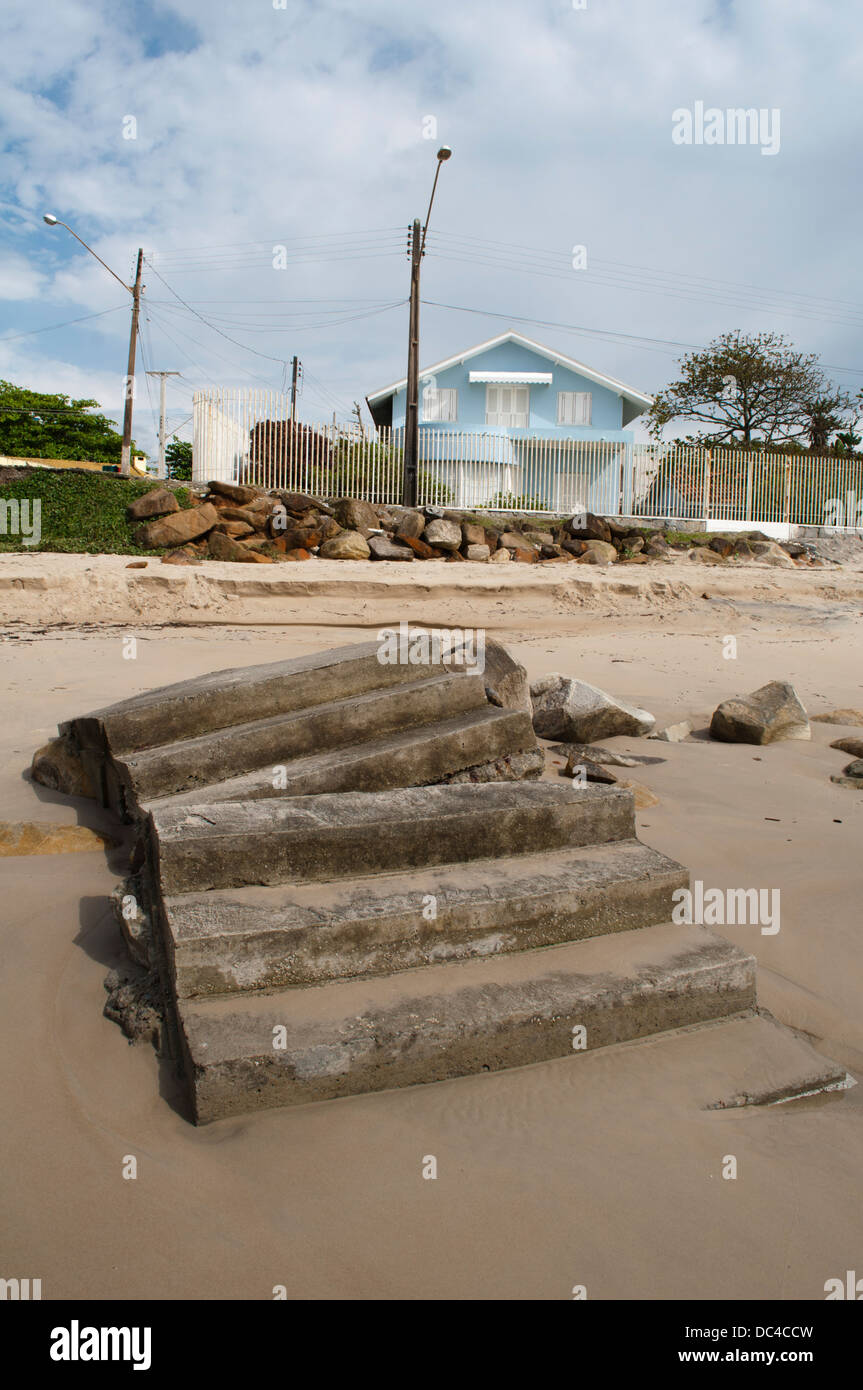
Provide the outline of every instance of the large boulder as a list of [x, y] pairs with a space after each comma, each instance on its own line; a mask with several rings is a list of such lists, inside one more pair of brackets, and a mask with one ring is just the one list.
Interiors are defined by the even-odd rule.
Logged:
[[486, 529], [480, 524], [468, 522], [462, 522], [461, 526], [463, 542], [466, 547], [484, 545], [488, 546], [488, 535]]
[[320, 558], [325, 559], [356, 560], [368, 559], [371, 553], [367, 541], [358, 531], [347, 529], [342, 531], [322, 544], [319, 551]]
[[512, 655], [504, 645], [493, 639], [486, 642], [484, 671], [486, 695], [490, 703], [498, 707], [532, 713], [531, 693], [526, 670]]
[[376, 534], [369, 537], [367, 543], [372, 559], [382, 561], [413, 561], [415, 557], [414, 552], [409, 546], [395, 543], [386, 536]]
[[577, 539], [604, 541], [610, 543], [612, 539], [612, 534], [610, 528], [604, 519], [588, 512], [574, 515], [569, 524], [570, 534]]
[[466, 560], [477, 562], [488, 562], [491, 553], [487, 544], [468, 544], [465, 548], [464, 552]]
[[210, 535], [208, 543], [209, 553], [213, 559], [223, 561], [249, 563], [273, 563], [272, 559], [244, 546], [241, 542], [222, 532], [213, 530]]
[[165, 487], [158, 487], [133, 500], [127, 508], [127, 518], [131, 521], [149, 519], [171, 514], [180, 510], [177, 498], [171, 490]]
[[785, 739], [806, 740], [811, 736], [807, 713], [794, 687], [786, 682], [777, 681], [769, 683], [748, 695], [732, 698], [721, 703], [713, 713], [710, 728], [711, 737], [720, 741], [762, 745]]
[[94, 798], [98, 795], [90, 774], [84, 765], [73, 739], [67, 734], [60, 734], [34, 753], [31, 769], [31, 777], [37, 783], [67, 795]]
[[618, 562], [618, 552], [612, 543], [599, 540], [587, 540], [585, 544], [585, 550], [579, 559], [579, 563], [606, 565]]
[[200, 506], [179, 511], [146, 524], [139, 528], [134, 537], [137, 544], [149, 548], [182, 546], [186, 542], [206, 534], [220, 521], [220, 512], [208, 502]]
[[457, 551], [462, 543], [462, 530], [460, 524], [454, 521], [439, 518], [429, 521], [423, 534], [423, 538], [427, 544], [442, 550]]
[[[336, 520], [347, 532], [360, 532], [379, 529], [379, 518], [373, 505], [362, 500], [346, 498], [336, 502], [333, 509]], [[341, 558], [357, 558], [355, 557], [337, 557]]]
[[235, 484], [218, 480], [210, 480], [207, 485], [211, 493], [219, 494], [235, 504], [244, 505], [253, 501], [262, 496], [266, 495], [264, 489], [249, 485]]
[[751, 543], [751, 549], [753, 554], [759, 562], [768, 564], [774, 567], [792, 568], [796, 567], [794, 562], [786, 552], [777, 542], [770, 540], [761, 540]]
[[407, 510], [400, 516], [395, 534], [401, 539], [415, 539], [421, 537], [426, 526], [426, 519], [421, 512], [414, 510]]
[[559, 739], [582, 744], [617, 735], [640, 736], [650, 734], [656, 721], [649, 712], [617, 700], [606, 692], [583, 681], [553, 673], [534, 683], [530, 688], [533, 705], [533, 725], [536, 733], [542, 737]]

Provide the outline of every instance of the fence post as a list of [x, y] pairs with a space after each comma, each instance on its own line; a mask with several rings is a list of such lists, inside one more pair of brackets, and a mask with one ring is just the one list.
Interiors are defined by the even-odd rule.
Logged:
[[786, 454], [785, 461], [785, 486], [784, 497], [783, 520], [787, 526], [790, 522], [791, 475], [791, 457]]
[[703, 518], [706, 524], [710, 517], [710, 500], [712, 457], [712, 450], [705, 450], [704, 469]]

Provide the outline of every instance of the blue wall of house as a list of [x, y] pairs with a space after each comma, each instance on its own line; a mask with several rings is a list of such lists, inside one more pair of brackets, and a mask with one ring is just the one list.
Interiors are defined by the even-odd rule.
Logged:
[[[457, 407], [458, 417], [455, 422], [423, 422], [422, 391], [428, 377], [420, 376], [420, 424], [432, 429], [495, 433], [515, 438], [527, 434], [560, 438], [587, 439], [632, 440], [632, 432], [622, 428], [622, 400], [617, 394], [517, 343], [505, 342], [435, 375], [435, 384], [442, 389], [455, 388], [458, 393]], [[530, 419], [526, 430], [486, 426], [486, 384], [469, 382], [469, 372], [479, 370], [501, 372], [552, 372], [551, 385], [530, 385]], [[557, 395], [559, 391], [591, 392], [592, 397], [591, 426], [561, 426], [557, 424]], [[402, 388], [393, 396], [393, 427], [403, 426], [405, 421], [406, 392]]]

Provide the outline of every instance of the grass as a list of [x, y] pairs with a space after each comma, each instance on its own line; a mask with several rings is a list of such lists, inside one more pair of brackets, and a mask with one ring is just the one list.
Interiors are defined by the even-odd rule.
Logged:
[[[34, 514], [33, 501], [41, 501], [41, 539], [38, 545], [24, 545], [22, 536], [9, 534], [11, 522], [7, 508], [0, 507], [0, 528], [0, 552], [21, 551], [45, 551], [88, 554], [148, 554], [161, 553], [135, 545], [133, 533], [139, 523], [128, 523], [125, 509], [131, 501], [162, 484], [153, 480], [122, 479], [115, 475], [69, 470], [39, 469], [27, 469], [15, 478], [0, 481], [0, 501], [30, 501], [30, 521]], [[192, 498], [186, 489], [177, 487], [174, 491], [181, 508], [189, 506]]]

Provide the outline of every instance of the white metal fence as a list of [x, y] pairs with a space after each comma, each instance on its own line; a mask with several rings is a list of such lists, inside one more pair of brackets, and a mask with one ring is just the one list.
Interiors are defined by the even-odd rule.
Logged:
[[[561, 439], [522, 432], [471, 432], [420, 426], [418, 498], [421, 505], [433, 503], [480, 510], [514, 510], [561, 514], [587, 510], [600, 514], [687, 520], [708, 524], [825, 525], [846, 529], [863, 527], [863, 458], [764, 453], [755, 450], [705, 449], [685, 445]], [[236, 481], [330, 497], [350, 496], [384, 504], [401, 502], [404, 435], [402, 427], [365, 435], [359, 427], [291, 422], [288, 393], [212, 388], [194, 394], [193, 480]]]

